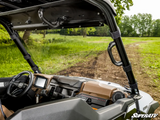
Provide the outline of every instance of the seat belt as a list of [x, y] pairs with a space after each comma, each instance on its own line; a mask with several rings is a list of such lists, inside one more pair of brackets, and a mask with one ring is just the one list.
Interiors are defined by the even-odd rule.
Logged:
[[5, 120], [7, 118], [5, 114], [4, 113], [2, 106], [1, 99], [0, 100], [0, 109]]

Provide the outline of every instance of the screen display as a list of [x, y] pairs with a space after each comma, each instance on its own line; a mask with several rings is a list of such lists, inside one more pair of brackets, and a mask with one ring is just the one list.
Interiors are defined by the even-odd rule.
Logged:
[[38, 77], [37, 78], [35, 82], [35, 86], [42, 88], [44, 88], [47, 80], [46, 78]]

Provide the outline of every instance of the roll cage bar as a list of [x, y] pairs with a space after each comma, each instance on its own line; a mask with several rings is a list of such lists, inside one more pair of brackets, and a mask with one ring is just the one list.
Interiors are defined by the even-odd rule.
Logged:
[[[28, 7], [20, 9], [16, 9], [15, 8], [19, 6], [12, 5], [14, 6], [8, 5], [8, 6], [12, 7], [15, 9], [13, 10], [9, 11], [0, 13], [0, 23], [5, 27], [11, 38], [15, 43], [35, 73], [40, 73], [40, 71], [37, 66], [33, 61], [21, 42], [20, 43], [20, 38], [16, 30], [23, 30], [33, 28], [45, 29], [49, 27], [52, 28], [62, 28], [79, 27], [81, 24], [81, 27], [92, 26], [98, 26], [103, 24], [104, 23], [108, 25], [109, 26], [111, 35], [114, 41], [110, 43], [108, 47], [109, 56], [110, 56], [112, 62], [117, 66], [122, 66], [127, 76], [131, 90], [131, 95], [135, 100], [135, 101], [137, 108], [137, 112], [140, 113], [139, 108], [138, 100], [139, 92], [138, 88], [137, 83], [133, 74], [132, 68], [127, 56], [122, 40], [120, 31], [117, 25], [114, 17], [116, 14], [114, 9], [109, 0], [60, 0], [58, 1], [52, 2]], [[47, 17], [46, 19], [44, 15], [46, 12], [44, 11], [52, 11], [49, 9], [51, 9], [58, 6], [58, 7], [62, 5], [62, 10], [64, 5], [65, 8], [66, 6], [71, 4], [72, 5], [68, 7], [72, 7], [75, 8], [81, 6], [81, 4], [76, 5], [79, 1], [83, 2], [82, 6], [91, 13], [91, 15], [94, 11], [96, 7], [96, 10], [102, 13], [100, 16], [92, 17], [96, 19], [92, 20], [85, 19], [83, 20], [70, 20], [76, 17], [71, 18], [67, 15], [63, 15], [61, 16], [57, 14], [59, 16], [58, 19], [51, 19], [56, 22], [50, 22], [49, 17], [48, 17], [49, 13], [45, 16]], [[22, 25], [15, 22], [17, 22], [14, 17], [14, 15], [19, 14], [25, 14], [28, 10], [26, 19], [31, 17], [27, 17], [29, 16], [33, 17], [32, 16], [34, 10], [34, 16], [36, 12], [37, 14], [35, 21], [30, 19], [27, 19], [28, 22], [27, 25]], [[118, 52], [121, 59], [121, 61], [119, 62], [115, 61], [111, 51], [114, 46], [116, 46]], [[90, 11], [88, 7], [85, 8], [85, 4], [90, 5], [91, 10]], [[34, 22], [36, 23], [37, 21], [37, 24], [29, 24]], [[21, 21], [25, 21], [22, 18]], [[85, 14], [85, 12], [82, 13]], [[52, 17], [54, 17], [53, 14]], [[13, 22], [14, 24], [11, 23]]]

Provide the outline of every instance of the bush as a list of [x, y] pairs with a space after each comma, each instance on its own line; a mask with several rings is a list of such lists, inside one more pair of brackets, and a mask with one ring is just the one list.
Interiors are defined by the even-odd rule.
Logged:
[[0, 30], [0, 44], [4, 43], [5, 44], [11, 43], [12, 41], [8, 33], [5, 31], [1, 29]]

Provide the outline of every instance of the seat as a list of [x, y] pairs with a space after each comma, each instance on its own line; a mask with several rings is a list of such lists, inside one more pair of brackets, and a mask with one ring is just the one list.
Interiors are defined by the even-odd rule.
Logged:
[[[7, 118], [13, 114], [14, 112], [12, 110], [8, 110], [3, 104], [2, 107], [3, 111]], [[5, 120], [5, 119], [0, 109], [0, 120]]]

